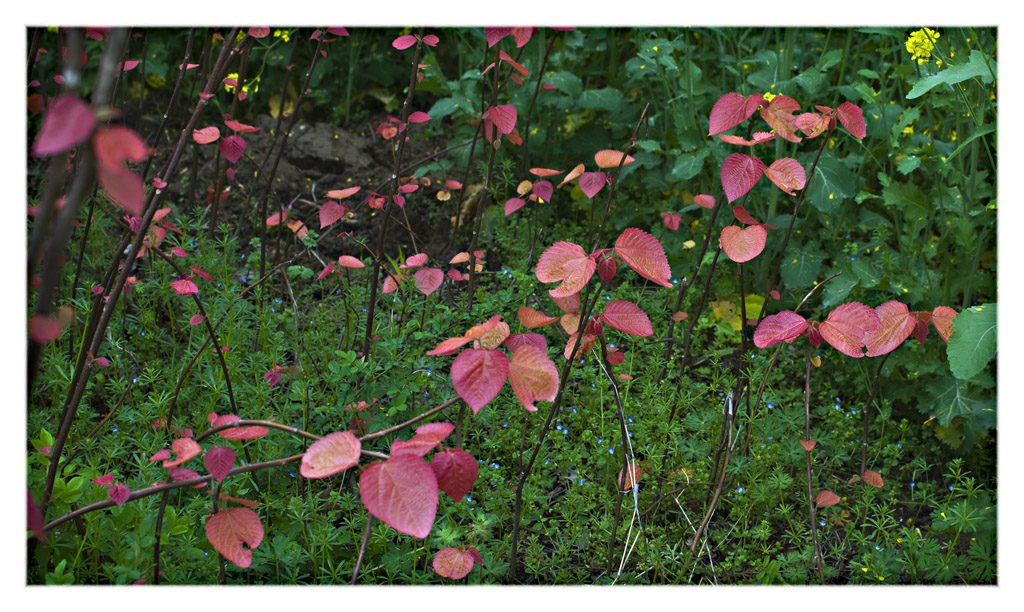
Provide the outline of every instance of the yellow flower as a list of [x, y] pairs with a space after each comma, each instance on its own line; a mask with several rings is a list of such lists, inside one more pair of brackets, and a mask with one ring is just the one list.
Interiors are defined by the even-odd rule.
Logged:
[[[238, 72], [234, 72], [228, 74], [225, 79], [225, 81], [229, 79], [237, 83], [239, 76]], [[235, 91], [235, 86], [225, 82], [224, 87], [227, 92], [232, 93]]]
[[151, 74], [146, 78], [146, 82], [148, 86], [154, 89], [162, 87], [166, 84], [166, 79], [162, 78], [155, 74]]
[[771, 101], [778, 95], [767, 92], [763, 94], [763, 98], [766, 103], [771, 103]]
[[913, 125], [908, 125], [902, 130], [903, 134], [907, 135], [911, 135], [914, 133], [914, 129]]
[[274, 37], [280, 37], [283, 42], [289, 42], [290, 38], [289, 33], [284, 30], [275, 30], [273, 34]]
[[907, 51], [913, 54], [911, 60], [917, 60], [919, 64], [927, 63], [934, 48], [934, 40], [940, 37], [940, 33], [924, 27], [923, 29], [912, 32], [905, 44]]

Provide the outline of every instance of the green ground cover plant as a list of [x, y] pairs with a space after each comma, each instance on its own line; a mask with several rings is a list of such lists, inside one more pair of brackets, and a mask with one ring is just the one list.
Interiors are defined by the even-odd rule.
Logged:
[[120, 28], [30, 27], [27, 54], [27, 584], [558, 584], [705, 585], [748, 584], [997, 584], [997, 30], [979, 27], [849, 28], [348, 28], [324, 27]]

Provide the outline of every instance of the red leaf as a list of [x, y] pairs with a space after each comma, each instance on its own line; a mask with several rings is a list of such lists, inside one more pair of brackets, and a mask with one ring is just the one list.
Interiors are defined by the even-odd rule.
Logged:
[[47, 343], [57, 339], [60, 335], [62, 330], [62, 326], [59, 320], [55, 318], [40, 314], [36, 314], [30, 319], [28, 327], [31, 339], [39, 344]]
[[529, 73], [526, 68], [511, 58], [508, 54], [503, 51], [499, 51], [499, 59], [507, 63], [511, 66], [524, 77], [527, 77]]
[[171, 282], [172, 289], [179, 295], [193, 295], [198, 293], [198, 288], [190, 279], [183, 279]]
[[246, 141], [240, 136], [236, 134], [225, 138], [220, 143], [219, 148], [221, 155], [233, 165], [242, 157], [247, 146]]
[[478, 473], [477, 462], [471, 454], [461, 449], [450, 449], [444, 448], [432, 457], [430, 464], [438, 483], [438, 487], [456, 501], [460, 501], [469, 491], [477, 479]]
[[427, 352], [427, 355], [449, 355], [454, 353], [457, 349], [473, 340], [473, 339], [465, 337], [453, 337], [439, 343], [433, 350]]
[[812, 440], [799, 440], [800, 444], [804, 448], [806, 452], [811, 452], [816, 445], [816, 441]]
[[149, 457], [149, 461], [157, 461], [169, 459], [171, 455], [170, 450], [166, 449], [162, 449]]
[[863, 112], [861, 108], [849, 102], [844, 102], [837, 108], [837, 115], [840, 122], [855, 138], [862, 139], [866, 137], [866, 126], [863, 117]]
[[610, 349], [607, 354], [607, 360], [609, 364], [614, 365], [618, 365], [623, 362], [625, 357], [624, 353], [615, 349]]
[[628, 301], [616, 300], [608, 303], [600, 317], [601, 321], [622, 332], [633, 335], [644, 337], [653, 335], [653, 328], [647, 315], [640, 307]]
[[279, 372], [275, 371], [269, 371], [264, 374], [264, 381], [268, 382], [268, 386], [272, 388], [281, 381], [281, 376]]
[[600, 260], [598, 264], [598, 274], [602, 281], [606, 284], [610, 283], [616, 272], [618, 267], [618, 260], [606, 257]]
[[353, 195], [361, 190], [361, 187], [357, 186], [340, 190], [334, 190], [328, 191], [325, 195], [326, 198], [339, 199], [337, 200], [344, 199]]
[[768, 179], [782, 190], [789, 195], [795, 195], [794, 190], [799, 189], [803, 189], [806, 183], [806, 175], [803, 167], [795, 159], [789, 158], [779, 158], [763, 171]]
[[[267, 435], [268, 431], [266, 428], [259, 426], [250, 426], [246, 427], [229, 428], [217, 433], [221, 438], [234, 440], [241, 439], [252, 439], [261, 437]], [[229, 414], [218, 416], [212, 420], [212, 426], [216, 427], [241, 420], [238, 416]]]
[[769, 132], [756, 132], [752, 134], [753, 139], [749, 140], [739, 136], [720, 134], [717, 136], [723, 141], [732, 144], [747, 146], [752, 146], [772, 140], [777, 137], [777, 134], [773, 134]]
[[917, 325], [917, 319], [910, 314], [906, 305], [898, 301], [894, 300], [880, 305], [875, 310], [880, 322], [878, 329], [867, 334], [864, 339], [868, 357], [883, 355], [890, 352], [896, 348], [912, 334]]
[[440, 287], [444, 280], [444, 272], [436, 268], [425, 268], [417, 271], [414, 275], [415, 279], [415, 288], [425, 295], [431, 295], [436, 289]]
[[705, 194], [699, 194], [694, 197], [694, 203], [701, 207], [709, 209], [713, 209], [715, 205], [715, 197]]
[[510, 134], [515, 127], [517, 116], [517, 111], [513, 105], [502, 105], [500, 106], [490, 107], [487, 111], [487, 115], [494, 123], [502, 134]]
[[361, 441], [350, 431], [343, 431], [330, 434], [313, 443], [306, 451], [302, 458], [300, 469], [301, 475], [307, 478], [315, 479], [324, 478], [344, 471], [358, 464], [361, 448]]
[[764, 318], [758, 326], [754, 334], [754, 343], [759, 348], [765, 348], [781, 341], [789, 341], [801, 335], [808, 328], [808, 322], [800, 315], [792, 311], [787, 310]]
[[559, 378], [557, 368], [547, 355], [545, 350], [531, 344], [525, 344], [514, 350], [508, 368], [508, 379], [517, 398], [527, 411], [537, 411], [534, 401], [553, 401], [557, 392]]
[[109, 473], [97, 478], [92, 480], [92, 483], [97, 485], [106, 486], [112, 485], [114, 477], [112, 473]]
[[40, 131], [33, 145], [32, 154], [37, 157], [44, 157], [67, 151], [88, 139], [96, 125], [96, 121], [90, 106], [82, 100], [73, 96], [62, 96], [51, 101], [47, 112], [43, 119]]
[[532, 185], [532, 192], [543, 202], [550, 201], [553, 195], [553, 191], [554, 189], [552, 185], [549, 181], [538, 181]]
[[454, 425], [450, 423], [430, 423], [417, 428], [415, 436], [407, 441], [396, 439], [391, 445], [391, 455], [410, 454], [420, 457], [424, 456], [437, 447], [454, 429]]
[[753, 225], [743, 228], [731, 225], [723, 228], [720, 237], [721, 246], [729, 258], [734, 262], [741, 263], [751, 260], [762, 252], [766, 244], [767, 232], [761, 225]]
[[207, 519], [205, 526], [205, 530], [208, 541], [212, 544], [221, 555], [239, 567], [246, 568], [251, 565], [252, 557], [252, 549], [256, 548], [263, 539], [264, 529], [259, 517], [253, 510], [246, 508], [234, 508], [221, 511]]
[[618, 475], [617, 481], [622, 491], [627, 491], [633, 488], [643, 474], [648, 468], [643, 468], [635, 462], [630, 462], [627, 469], [621, 469]]
[[509, 351], [515, 352], [520, 346], [530, 345], [538, 347], [546, 353], [548, 349], [546, 339], [541, 334], [528, 332], [529, 333], [519, 333], [510, 335], [506, 340], [505, 345]]
[[[603, 169], [610, 168], [618, 168], [624, 153], [613, 150], [600, 150], [595, 155], [595, 161], [598, 167]], [[627, 154], [625, 161], [622, 165], [624, 166], [634, 162], [634, 158]]]
[[234, 465], [235, 457], [235, 451], [231, 448], [220, 446], [215, 446], [207, 450], [204, 456], [204, 464], [209, 472], [218, 482], [222, 482]]
[[749, 118], [763, 102], [763, 97], [760, 93], [745, 97], [735, 92], [730, 92], [719, 98], [714, 105], [710, 115], [708, 137], [728, 130]]
[[143, 213], [144, 187], [142, 179], [130, 169], [123, 167], [112, 168], [101, 164], [97, 166], [97, 180], [100, 186], [107, 194], [111, 201], [130, 214], [138, 217]]
[[817, 137], [827, 129], [831, 120], [829, 115], [818, 115], [817, 113], [807, 112], [797, 116], [794, 125], [804, 133], [806, 137], [811, 138]]
[[559, 184], [556, 188], [559, 188], [569, 182], [577, 178], [584, 173], [585, 168], [583, 163], [579, 164], [568, 173]]
[[[589, 353], [593, 348], [595, 337], [593, 334], [584, 333], [578, 349], [574, 357], [579, 358]], [[568, 359], [572, 356], [571, 353], [577, 341], [578, 334], [574, 332], [569, 335], [563, 352], [563, 356]]]
[[816, 504], [819, 506], [829, 506], [834, 505], [840, 502], [841, 498], [833, 492], [826, 490], [821, 490], [816, 497]]
[[832, 310], [825, 321], [818, 326], [818, 330], [825, 341], [841, 352], [852, 357], [863, 357], [864, 337], [869, 333], [874, 332], [879, 326], [879, 317], [873, 309], [858, 302], [851, 302], [841, 305]]
[[457, 580], [461, 579], [468, 575], [472, 569], [474, 562], [474, 558], [472, 554], [457, 548], [448, 547], [438, 550], [433, 559], [432, 565], [435, 572], [442, 577]]
[[732, 202], [747, 193], [756, 183], [764, 171], [764, 165], [757, 157], [739, 153], [735, 153], [728, 156], [722, 164], [720, 175], [723, 188], [728, 202]]
[[245, 124], [239, 122], [234, 120], [225, 120], [225, 125], [234, 131], [246, 133], [247, 132], [254, 132], [259, 130], [260, 128]]
[[193, 130], [193, 140], [199, 144], [204, 144], [211, 143], [219, 139], [220, 135], [220, 131], [215, 125], [200, 129]]
[[475, 414], [498, 394], [503, 386], [509, 370], [508, 359], [504, 353], [498, 350], [478, 349], [466, 349], [457, 356], [451, 367], [452, 382], [457, 393], [470, 407]]
[[195, 272], [198, 276], [208, 281], [212, 282], [214, 280], [204, 270], [194, 265], [190, 266], [191, 271]]
[[760, 109], [761, 116], [775, 131], [781, 137], [792, 142], [799, 142], [803, 139], [796, 135], [796, 119], [791, 113], [800, 109], [799, 104], [793, 99], [783, 95], [776, 95], [767, 106]]
[[428, 260], [428, 255], [423, 253], [418, 253], [406, 258], [406, 262], [398, 267], [401, 269], [408, 269], [422, 266]]
[[164, 461], [162, 465], [164, 468], [175, 467], [186, 461], [199, 455], [203, 451], [196, 441], [189, 438], [179, 438], [172, 442], [172, 448], [177, 458], [173, 461]]
[[607, 175], [602, 172], [588, 172], [582, 174], [579, 179], [579, 187], [588, 198], [593, 198], [603, 188], [607, 181]]
[[733, 210], [735, 218], [742, 223], [749, 225], [757, 225], [758, 223], [743, 206], [734, 206]]
[[339, 256], [338, 262], [339, 266], [347, 268], [363, 268], [366, 266], [362, 262], [354, 257], [346, 255]]
[[614, 248], [616, 254], [628, 265], [641, 276], [659, 285], [670, 288], [674, 285], [670, 282], [671, 272], [665, 253], [658, 239], [642, 230], [634, 228], [626, 228], [617, 239]]
[[144, 161], [148, 156], [148, 149], [143, 140], [132, 130], [123, 126], [110, 126], [98, 130], [94, 138], [93, 146], [98, 162], [102, 165], [113, 170], [121, 169], [124, 161], [139, 162]]
[[360, 494], [363, 504], [371, 514], [398, 531], [422, 539], [428, 536], [432, 527], [438, 503], [438, 485], [434, 472], [422, 458], [412, 454], [399, 454], [381, 462], [374, 462], [363, 471], [360, 480]]
[[189, 321], [190, 326], [200, 325], [205, 319], [202, 314], [196, 314], [191, 317]]
[[944, 341], [948, 343], [950, 337], [954, 331], [953, 324], [953, 320], [957, 314], [955, 310], [946, 306], [940, 306], [935, 308], [932, 312], [931, 322], [935, 327], [937, 331]]
[[528, 329], [532, 329], [548, 325], [558, 320], [558, 317], [548, 316], [530, 307], [524, 306], [519, 308], [517, 314], [518, 318], [522, 325]]
[[528, 171], [536, 176], [541, 177], [555, 176], [556, 175], [561, 174], [565, 171], [560, 171], [551, 169], [541, 168], [532, 168]]
[[95, 360], [96, 364], [102, 367], [108, 367], [109, 365], [109, 360], [105, 357], [97, 357]]
[[666, 227], [667, 228], [672, 231], [678, 230], [681, 219], [680, 213], [672, 212], [662, 212], [663, 222]]
[[590, 279], [595, 271], [597, 266], [594, 260], [587, 255], [583, 248], [573, 243], [560, 241], [550, 247], [541, 255], [536, 268], [536, 275], [539, 281], [544, 283], [561, 282], [559, 286], [549, 291], [551, 297], [562, 298], [578, 293]]
[[678, 311], [673, 314], [671, 318], [672, 320], [677, 322], [682, 321], [688, 318], [688, 314], [682, 311]]
[[420, 111], [415, 111], [409, 115], [408, 120], [409, 123], [422, 123], [430, 120], [431, 118], [427, 113]]
[[488, 43], [488, 48], [492, 47], [504, 37], [512, 33], [512, 27], [485, 27], [484, 29], [486, 38]]
[[527, 202], [521, 198], [511, 198], [506, 201], [504, 208], [506, 216], [510, 215], [526, 205]]
[[882, 477], [876, 472], [871, 470], [865, 470], [862, 476], [862, 480], [867, 484], [874, 487], [878, 488], [882, 488], [884, 484]]
[[415, 44], [417, 40], [416, 36], [412, 35], [404, 35], [398, 37], [392, 42], [392, 46], [397, 49], [402, 50], [406, 49], [410, 47]]
[[348, 210], [346, 206], [332, 200], [327, 200], [321, 207], [319, 211], [320, 229], [322, 229], [333, 224], [342, 218]]
[[110, 499], [118, 506], [120, 506], [128, 501], [131, 491], [125, 484], [117, 483], [107, 489], [107, 493]]

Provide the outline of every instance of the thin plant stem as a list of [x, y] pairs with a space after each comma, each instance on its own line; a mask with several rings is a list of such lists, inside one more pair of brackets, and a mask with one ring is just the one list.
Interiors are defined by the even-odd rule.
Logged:
[[878, 392], [880, 376], [883, 367], [888, 357], [892, 352], [885, 354], [880, 361], [873, 379], [872, 390], [863, 407], [863, 429], [861, 439], [861, 462], [859, 474], [863, 477], [866, 468], [868, 443], [869, 423], [869, 417], [871, 406]]
[[[818, 571], [821, 584], [825, 585], [825, 578], [823, 568], [821, 551], [817, 531], [815, 499], [814, 500], [811, 455], [811, 451], [805, 448], [807, 485], [808, 489], [808, 506], [812, 533], [815, 561]], [[811, 357], [813, 347], [809, 342], [806, 350], [805, 383], [805, 425], [804, 440], [810, 441], [810, 391]]]

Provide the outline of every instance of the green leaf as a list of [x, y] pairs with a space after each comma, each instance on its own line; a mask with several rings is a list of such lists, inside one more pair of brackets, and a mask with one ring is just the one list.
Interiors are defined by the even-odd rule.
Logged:
[[[449, 97], [438, 100], [431, 108], [428, 113], [432, 119], [437, 120], [451, 114], [456, 110], [460, 108], [460, 104], [456, 97]], [[470, 105], [466, 104], [467, 109], [469, 109]]]
[[826, 71], [833, 66], [841, 61], [842, 57], [842, 50], [838, 49], [832, 49], [824, 54], [819, 62], [818, 67], [821, 71]]
[[902, 174], [906, 175], [919, 167], [921, 162], [920, 158], [914, 155], [910, 155], [902, 158], [897, 164], [897, 168]]
[[[850, 292], [859, 282], [857, 278], [852, 274], [850, 270], [844, 270], [843, 274], [828, 281], [823, 290], [822, 302], [823, 306], [830, 308], [845, 301]], [[830, 271], [826, 276], [835, 272]]]
[[708, 157], [710, 150], [707, 148], [702, 148], [694, 152], [681, 153], [677, 157], [674, 165], [667, 178], [670, 180], [681, 181], [691, 179], [700, 172], [704, 164], [704, 160]]
[[618, 110], [625, 104], [625, 97], [619, 90], [609, 87], [605, 88], [585, 91], [580, 95], [578, 105], [584, 108], [591, 108], [602, 109], [611, 112]]
[[968, 63], [951, 66], [932, 76], [922, 78], [915, 84], [907, 95], [907, 99], [914, 99], [920, 97], [937, 85], [944, 83], [951, 86], [975, 77], [980, 77], [985, 84], [993, 82], [993, 74], [997, 74], [997, 63], [993, 58], [986, 63], [985, 55], [977, 50], [971, 50]]
[[564, 71], [559, 71], [546, 78], [545, 82], [549, 83], [555, 86], [557, 91], [567, 94], [574, 100], [579, 97], [583, 90], [583, 85], [581, 79], [572, 73]]
[[980, 137], [996, 131], [996, 126], [992, 124], [987, 124], [978, 129], [978, 131], [973, 134], [962, 142], [945, 160], [947, 164], [969, 144], [976, 139]]
[[820, 211], [827, 214], [834, 213], [845, 199], [853, 197], [856, 192], [856, 177], [839, 161], [831, 155], [823, 155], [807, 187], [808, 191], [807, 196], [811, 204]]
[[894, 182], [882, 189], [882, 197], [886, 205], [894, 206], [901, 210], [908, 221], [915, 221], [930, 214], [927, 200], [923, 192], [915, 184]]
[[937, 419], [939, 425], [949, 427], [954, 418], [972, 413], [977, 405], [983, 401], [969, 392], [967, 382], [948, 377], [937, 379], [926, 385], [923, 398], [918, 407], [921, 412]]
[[795, 288], [812, 286], [819, 277], [823, 255], [816, 249], [812, 247], [802, 247], [798, 249], [788, 248], [780, 270], [782, 279], [788, 287]]
[[972, 378], [983, 370], [997, 353], [997, 303], [989, 303], [965, 309], [953, 319], [954, 331], [947, 346], [947, 356], [949, 360], [951, 372], [959, 379], [965, 380]]

